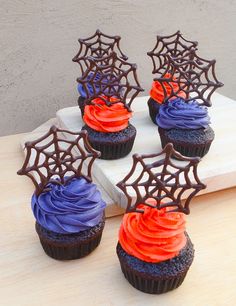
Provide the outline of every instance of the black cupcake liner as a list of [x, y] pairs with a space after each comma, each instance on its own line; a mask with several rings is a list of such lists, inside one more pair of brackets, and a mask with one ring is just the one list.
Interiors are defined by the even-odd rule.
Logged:
[[105, 223], [105, 216], [102, 221], [97, 225], [85, 231], [83, 231], [77, 234], [60, 234], [49, 231], [44, 228], [36, 222], [36, 233], [37, 231], [42, 246], [46, 254], [51, 257], [58, 260], [69, 260], [78, 259], [83, 257], [91, 253], [100, 243]]
[[147, 103], [149, 108], [149, 114], [152, 121], [155, 125], [157, 125], [156, 121], [156, 117], [159, 112], [160, 106], [160, 104], [150, 97]]
[[116, 250], [120, 263], [121, 269], [125, 277], [131, 285], [137, 289], [146, 293], [155, 294], [161, 294], [175, 289], [181, 285], [184, 280], [189, 269], [192, 263], [194, 256], [194, 250], [193, 245], [187, 233], [185, 233], [187, 240], [187, 242], [185, 246], [176, 257], [159, 263], [151, 263], [145, 262], [133, 256], [128, 254], [122, 247], [120, 243], [118, 242]]
[[148, 278], [143, 275], [138, 275], [140, 274], [135, 273], [135, 271], [130, 269], [126, 266], [121, 263], [121, 268], [123, 273], [125, 277], [132, 286], [137, 289], [143, 292], [151, 294], [161, 294], [175, 289], [179, 287], [183, 282], [187, 273], [187, 271], [184, 273], [174, 278], [168, 279], [154, 279]]
[[87, 99], [81, 96], [79, 96], [78, 100], [78, 104], [81, 112], [81, 116], [83, 119], [84, 114], [85, 104], [86, 106], [85, 101]]
[[92, 147], [96, 150], [101, 152], [101, 159], [109, 160], [118, 159], [124, 157], [130, 153], [133, 147], [134, 142], [136, 135], [136, 128], [130, 124], [127, 128], [119, 132], [109, 133], [105, 133], [96, 131], [92, 129], [86, 125], [81, 129], [87, 130], [88, 134], [88, 139]]
[[161, 141], [162, 148], [164, 148], [168, 143], [172, 143], [174, 147], [174, 149], [180, 153], [181, 154], [188, 157], [201, 157], [201, 158], [207, 154], [209, 150], [214, 137], [211, 138], [213, 139], [208, 140], [207, 139], [205, 143], [198, 144], [186, 142], [172, 139], [171, 140], [168, 136], [168, 131], [163, 129], [159, 127], [158, 129]]

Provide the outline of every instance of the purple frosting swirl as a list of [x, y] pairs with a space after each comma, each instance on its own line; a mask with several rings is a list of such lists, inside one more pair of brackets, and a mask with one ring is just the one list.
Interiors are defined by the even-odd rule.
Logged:
[[[84, 85], [82, 84], [78, 84], [77, 89], [79, 93], [82, 96], [80, 97], [86, 98], [87, 96], [86, 92], [84, 88]], [[94, 90], [94, 89], [92, 85], [88, 83], [87, 82], [87, 87], [89, 94], [93, 95], [94, 93], [95, 95]], [[90, 81], [92, 78], [94, 74], [95, 73], [89, 73], [89, 75], [88, 75], [86, 80]], [[100, 74], [97, 74], [94, 79], [94, 83], [99, 80], [100, 76]], [[96, 84], [94, 84], [95, 86], [95, 92], [98, 92], [99, 90], [99, 86], [96, 86]]]
[[[81, 97], [86, 98], [87, 98], [87, 95], [84, 86], [86, 86], [88, 91], [90, 95], [94, 95], [95, 93], [99, 93], [100, 89], [101, 89], [99, 84], [96, 85], [96, 82], [100, 81], [101, 77], [101, 74], [98, 72], [95, 77], [93, 82], [95, 89], [93, 87], [89, 82], [84, 85], [82, 84], [78, 84], [77, 89]], [[114, 85], [109, 91], [109, 88], [105, 88], [107, 86], [105, 84], [104, 86], [104, 94], [108, 93], [108, 92], [112, 94], [113, 93], [117, 93], [117, 91], [122, 92], [123, 90], [122, 88], [118, 88], [118, 81], [117, 81], [115, 76], [111, 76], [113, 77], [109, 77], [110, 80], [110, 78], [114, 80]], [[90, 81], [92, 78], [94, 74], [95, 73], [89, 73], [88, 77], [87, 75], [87, 80]], [[108, 82], [108, 77], [107, 75], [107, 79], [103, 75], [103, 84], [109, 83]]]
[[194, 100], [187, 103], [181, 98], [176, 98], [176, 99], [169, 101], [166, 103], [161, 105], [156, 120], [158, 126], [164, 129], [194, 129], [207, 128], [210, 123], [210, 118], [207, 111], [206, 107], [201, 106]]
[[65, 234], [77, 233], [90, 228], [98, 224], [102, 219], [105, 207], [105, 202], [102, 200], [101, 195], [95, 184], [88, 182], [82, 177], [80, 178], [74, 178], [68, 181], [63, 185], [52, 183], [50, 183], [45, 187], [51, 190], [43, 193], [42, 192], [39, 196], [33, 195], [31, 202], [33, 213], [38, 223], [45, 228], [53, 232]]

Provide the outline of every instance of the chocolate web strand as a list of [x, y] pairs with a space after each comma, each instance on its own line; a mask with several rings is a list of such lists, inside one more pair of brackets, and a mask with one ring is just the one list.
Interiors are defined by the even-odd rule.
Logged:
[[[179, 31], [174, 34], [169, 36], [157, 36], [157, 42], [153, 50], [147, 53], [152, 58], [153, 68], [152, 73], [157, 76], [153, 80], [159, 82], [162, 88], [164, 96], [163, 103], [167, 102], [169, 99], [174, 98], [182, 97], [184, 93], [186, 98], [184, 102], [189, 102], [195, 99], [201, 105], [209, 107], [211, 106], [211, 97], [216, 89], [223, 86], [223, 83], [219, 82], [215, 73], [215, 60], [207, 60], [200, 57], [196, 54], [198, 42], [189, 41], [184, 38]], [[169, 94], [164, 85], [167, 83], [171, 89]], [[174, 84], [178, 86], [173, 87]]]
[[192, 49], [197, 50], [197, 48], [198, 42], [185, 39], [180, 32], [181, 31], [177, 31], [177, 32], [171, 35], [167, 36], [161, 36], [157, 35], [156, 39], [157, 39], [155, 47], [150, 51], [146, 53], [148, 54], [146, 55], [150, 56], [153, 64], [153, 69], [152, 73], [155, 74], [161, 74], [161, 72], [165, 67], [164, 68], [165, 63], [162, 62], [162, 57], [165, 57], [167, 54], [173, 58], [177, 58], [185, 55], [185, 53], [190, 51]]
[[110, 55], [113, 51], [117, 53], [120, 58], [126, 61], [129, 58], [121, 51], [120, 47], [120, 43], [121, 37], [117, 35], [115, 36], [111, 36], [103, 33], [99, 30], [97, 30], [93, 35], [87, 38], [78, 40], [80, 45], [80, 46], [79, 50], [77, 54], [72, 60], [72, 61], [77, 62], [80, 66], [80, 67], [82, 74], [83, 74], [86, 69], [87, 67], [88, 69], [88, 57], [91, 56], [98, 59], [98, 58], [101, 59], [105, 57]]
[[[170, 77], [166, 79], [165, 75], [160, 77], [154, 78], [155, 81], [157, 81], [164, 87], [163, 83], [167, 83], [172, 88], [170, 95], [164, 90], [164, 98], [163, 103], [167, 102], [170, 98], [179, 97], [179, 93], [185, 93], [186, 98], [184, 102], [188, 102], [193, 100], [197, 100], [200, 105], [204, 105], [208, 107], [212, 106], [211, 99], [212, 95], [216, 89], [223, 86], [223, 83], [219, 82], [216, 76], [215, 71], [215, 60], [207, 60], [200, 57], [195, 53], [197, 52], [193, 49], [177, 60], [168, 55], [165, 56], [165, 63], [169, 70]], [[173, 84], [177, 85], [176, 89], [174, 89]]]
[[[92, 57], [88, 57], [89, 63], [89, 67], [81, 77], [76, 80], [82, 85], [86, 94], [86, 104], [93, 104], [92, 100], [99, 97], [103, 99], [107, 106], [111, 105], [109, 98], [116, 97], [117, 101], [112, 102], [112, 104], [122, 102], [127, 109], [130, 110], [130, 107], [135, 97], [143, 90], [140, 85], [137, 76], [136, 72], [137, 68], [136, 64], [132, 64], [119, 58], [115, 52], [113, 52], [108, 56], [103, 58], [103, 64], [105, 61], [106, 64], [101, 65], [100, 59], [96, 59]], [[92, 89], [92, 93], [88, 88], [89, 85]], [[129, 102], [126, 101], [129, 95]], [[90, 79], [87, 76], [92, 75]], [[108, 98], [107, 100], [105, 96]]]
[[[84, 177], [88, 181], [92, 181], [91, 172], [92, 166], [95, 159], [101, 154], [93, 149], [88, 142], [86, 130], [77, 133], [65, 130], [52, 126], [48, 132], [40, 138], [34, 141], [25, 143], [26, 153], [26, 157], [23, 166], [16, 174], [29, 176], [36, 188], [35, 194], [38, 195], [42, 192], [47, 190], [45, 188], [50, 181], [56, 184], [63, 184], [74, 178]], [[71, 134], [71, 137], [75, 136], [75, 139], [67, 140], [60, 137], [59, 135], [64, 133]], [[86, 159], [89, 159], [86, 173], [83, 173], [83, 166]], [[33, 173], [38, 174], [39, 182], [33, 174]], [[40, 155], [44, 159], [40, 162]], [[73, 164], [78, 162], [77, 167]], [[68, 173], [73, 173], [68, 177]], [[45, 142], [44, 145], [40, 143]], [[73, 152], [76, 150], [80, 152]], [[36, 153], [36, 156], [32, 155]]]
[[[192, 199], [198, 192], [206, 187], [200, 180], [197, 173], [197, 166], [200, 160], [199, 158], [189, 158], [183, 156], [174, 150], [173, 145], [170, 143], [165, 146], [162, 152], [157, 154], [141, 155], [137, 154], [133, 155], [133, 164], [131, 170], [122, 181], [117, 184], [117, 185], [124, 193], [127, 199], [127, 207], [126, 212], [143, 212], [143, 210], [138, 207], [141, 204], [149, 206], [159, 209], [166, 207], [169, 207], [168, 212], [181, 212], [186, 214], [190, 214], [189, 205]], [[181, 161], [185, 162], [185, 165], [177, 165], [172, 160], [173, 157]], [[184, 202], [182, 196], [187, 191], [191, 191]], [[148, 199], [153, 199], [156, 201], [156, 205], [150, 204]], [[141, 166], [141, 173], [137, 176], [138, 166]], [[155, 161], [151, 163], [145, 163], [149, 159], [155, 159]], [[189, 177], [189, 173], [193, 175], [193, 181], [192, 183]], [[175, 169], [175, 172], [169, 172], [168, 167]], [[180, 182], [180, 177], [183, 172], [183, 176], [184, 182]], [[130, 193], [130, 189], [135, 192], [135, 197]], [[143, 187], [145, 191], [143, 195], [141, 191]]]

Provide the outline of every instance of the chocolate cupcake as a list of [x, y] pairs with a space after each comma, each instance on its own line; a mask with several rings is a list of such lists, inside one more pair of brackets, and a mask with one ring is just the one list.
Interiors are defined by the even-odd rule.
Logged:
[[166, 36], [156, 36], [156, 44], [153, 50], [146, 54], [151, 57], [153, 67], [152, 74], [156, 75], [156, 77], [162, 77], [164, 80], [164, 82], [160, 82], [155, 78], [152, 83], [152, 87], [150, 91], [150, 97], [148, 101], [149, 114], [151, 119], [154, 124], [156, 124], [156, 116], [158, 115], [160, 106], [166, 99], [172, 96], [176, 92], [178, 92], [178, 97], [182, 97], [185, 98], [186, 94], [182, 91], [178, 84], [173, 79], [173, 82], [169, 80], [171, 76], [168, 72], [168, 65], [164, 65], [166, 55], [176, 58], [184, 55], [191, 49], [197, 49], [198, 42], [186, 40], [178, 30], [177, 32], [172, 35]]
[[[104, 59], [108, 64], [104, 66], [100, 65], [99, 61], [93, 58], [89, 58], [90, 63], [85, 75], [77, 80], [86, 94], [87, 98], [83, 119], [85, 123], [83, 130], [87, 130], [89, 142], [93, 148], [101, 152], [100, 158], [109, 160], [121, 158], [129, 154], [132, 149], [136, 135], [136, 128], [128, 122], [132, 116], [132, 112], [130, 106], [134, 99], [142, 89], [139, 84], [136, 73], [136, 65], [129, 63], [118, 58], [116, 53], [112, 53], [111, 55]], [[87, 77], [90, 73], [100, 76], [96, 79], [94, 78], [88, 81]], [[93, 93], [89, 90], [89, 86], [97, 89]], [[129, 102], [126, 101], [129, 94]]]
[[[158, 124], [156, 122], [156, 118], [159, 113], [160, 108], [163, 103], [165, 96], [169, 97], [170, 96], [172, 91], [176, 92], [179, 88], [178, 84], [174, 82], [168, 82], [168, 79], [170, 78], [170, 74], [165, 74], [164, 77], [167, 81], [167, 82], [161, 83], [158, 81], [153, 81], [151, 90], [150, 91], [150, 97], [148, 101], [149, 114], [151, 119], [154, 124]], [[179, 92], [178, 96], [183, 98], [185, 97], [185, 93], [183, 92]]]
[[[191, 199], [195, 195], [202, 189], [206, 187], [199, 179], [197, 175], [197, 170], [198, 158], [190, 158], [184, 157], [175, 151], [172, 144], [168, 144], [160, 154], [142, 155], [133, 155], [133, 166], [127, 176], [117, 185], [127, 196], [128, 202], [126, 213], [123, 218], [119, 233], [119, 239], [116, 250], [119, 259], [122, 272], [129, 283], [137, 289], [146, 293], [157, 294], [165, 293], [178, 287], [182, 284], [191, 265], [194, 257], [194, 250], [193, 245], [186, 231], [184, 214], [189, 214], [189, 204]], [[172, 157], [184, 161], [184, 165], [179, 166], [173, 162]], [[183, 191], [192, 190], [185, 201], [182, 200]], [[193, 182], [190, 182], [188, 175], [192, 172], [193, 176]], [[181, 173], [184, 173], [184, 182], [180, 180]], [[141, 165], [141, 173], [137, 172]], [[133, 197], [132, 189], [137, 197]]]
[[[173, 49], [166, 48], [166, 37], [161, 37], [158, 42], [156, 47], [159, 51], [150, 53], [154, 64], [154, 71], [157, 76], [154, 80], [158, 82], [162, 86], [164, 95], [163, 102], [156, 117], [156, 122], [159, 127], [159, 132], [163, 148], [170, 141], [180, 153], [186, 156], [197, 156], [202, 157], [206, 155], [214, 138], [214, 132], [209, 125], [210, 122], [206, 107], [211, 107], [211, 97], [214, 91], [224, 85], [217, 80], [215, 73], [215, 60], [207, 60], [198, 56], [196, 52], [196, 46], [188, 45], [180, 43], [178, 35], [172, 37]], [[165, 89], [167, 83], [170, 89], [169, 91]], [[161, 43], [164, 47], [160, 49], [159, 43]]]
[[[153, 208], [141, 205], [137, 207], [145, 211], [142, 213], [130, 213], [126, 214], [121, 225], [119, 235], [119, 241], [116, 249], [122, 271], [126, 279], [137, 289], [147, 293], [156, 294], [164, 293], [179, 287], [182, 283], [193, 261], [194, 255], [194, 250], [193, 245], [185, 230], [183, 214], [179, 213], [170, 213], [165, 209], [158, 210]], [[172, 229], [168, 228], [170, 223], [172, 224]]]
[[[125, 61], [129, 58], [120, 50], [120, 44], [121, 36], [113, 36], [102, 33], [99, 29], [93, 35], [87, 38], [83, 39], [79, 39], [80, 48], [78, 52], [72, 61], [78, 63], [81, 71], [81, 76], [83, 76], [88, 66], [88, 57], [92, 57], [99, 60], [101, 65], [106, 65], [106, 61], [102, 60], [108, 56], [113, 52], [116, 52], [118, 56]], [[79, 84], [77, 88], [80, 95], [78, 99], [78, 104], [80, 108], [81, 112], [82, 118], [84, 114], [84, 109], [86, 102], [86, 94], [84, 91], [83, 87]], [[93, 94], [97, 90], [88, 84], [88, 90]], [[93, 77], [97, 78], [99, 76], [95, 76], [91, 73], [87, 75], [88, 81]]]
[[[84, 90], [82, 85], [80, 84], [78, 84], [77, 89], [80, 95], [78, 99], [78, 103], [81, 113], [82, 118], [84, 114], [84, 110], [86, 103], [86, 94]], [[89, 90], [91, 95], [93, 95], [96, 91], [96, 87], [94, 91], [93, 87], [88, 85], [88, 90]], [[92, 72], [89, 76], [88, 74], [88, 80], [91, 80], [93, 76]], [[95, 76], [95, 79], [99, 78], [97, 77], [99, 76]]]
[[[55, 259], [62, 260], [78, 259], [89, 254], [99, 245], [105, 223], [105, 214], [104, 216], [105, 202], [102, 200], [101, 195], [96, 186], [91, 180], [91, 168], [94, 160], [100, 154], [91, 148], [87, 140], [86, 132], [74, 133], [67, 131], [58, 129], [53, 125], [48, 133], [39, 139], [31, 142], [26, 143], [27, 155], [22, 169], [18, 171], [18, 175], [26, 175], [31, 178], [36, 188], [31, 200], [31, 205], [34, 216], [36, 220], [36, 229], [42, 246], [46, 254]], [[72, 140], [64, 140], [61, 136], [62, 133], [69, 133]], [[87, 165], [87, 174], [81, 170], [86, 159]]]
[[213, 130], [210, 126], [210, 116], [209, 118], [207, 107], [201, 106], [195, 101], [193, 100], [187, 104], [182, 98], [175, 98], [175, 99], [164, 104], [160, 108], [159, 113], [156, 118], [156, 122], [159, 128], [158, 129], [161, 140], [162, 148], [168, 143], [172, 143], [175, 149], [183, 155], [191, 157], [197, 156], [202, 157], [208, 152], [215, 135]]
[[[93, 77], [94, 74], [91, 72], [87, 77], [87, 89], [89, 93], [89, 96], [96, 96], [97, 92], [99, 95], [100, 91], [100, 86], [96, 85], [99, 81], [101, 77], [102, 76], [98, 73]], [[78, 91], [80, 94], [80, 96], [78, 100], [78, 104], [80, 108], [82, 118], [84, 115], [84, 111], [86, 104], [86, 99], [87, 95], [85, 91], [84, 87], [82, 84], [78, 84]], [[113, 88], [119, 84], [114, 83], [114, 87], [110, 89], [107, 88], [106, 85], [110, 81], [105, 77], [104, 77], [102, 82], [104, 83], [102, 85], [103, 89], [102, 90], [104, 95], [105, 95], [109, 92], [112, 93], [117, 91]], [[120, 89], [121, 93], [122, 91], [122, 86]], [[91, 85], [93, 82], [94, 86]], [[113, 75], [112, 78], [115, 78]]]
[[123, 157], [127, 155], [132, 149], [133, 145], [136, 135], [136, 128], [128, 122], [132, 116], [132, 112], [130, 112], [125, 108], [123, 103], [117, 103], [107, 106], [101, 98], [97, 98], [93, 100], [94, 105], [85, 105], [85, 113], [83, 118], [86, 125], [82, 129], [87, 131], [89, 136], [89, 140], [92, 147], [102, 153], [101, 158], [109, 160], [110, 159], [115, 159]]

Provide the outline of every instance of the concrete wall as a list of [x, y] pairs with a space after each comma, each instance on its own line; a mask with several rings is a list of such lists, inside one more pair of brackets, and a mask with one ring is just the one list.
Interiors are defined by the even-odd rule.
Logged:
[[235, 82], [236, 60], [236, 38], [235, 31], [236, 9], [236, 0], [221, 1], [217, 0], [148, 0], [102, 0], [81, 1], [77, 0], [14, 0], [0, 1], [0, 109], [1, 113], [0, 128], [0, 134], [4, 135], [31, 130], [49, 118], [55, 116], [55, 112], [61, 108], [76, 105], [77, 96], [75, 79], [78, 73], [78, 67], [71, 60], [78, 50], [77, 38], [90, 36], [98, 28], [108, 34], [118, 34], [122, 36], [121, 46], [123, 51], [128, 55], [130, 61], [138, 63], [138, 73], [141, 84], [147, 90], [142, 94], [147, 95], [151, 82], [151, 61], [145, 54], [154, 46], [156, 34], [171, 34], [180, 29], [186, 38], [199, 41], [199, 52], [203, 57], [217, 59], [217, 67], [218, 78], [226, 85], [218, 91], [236, 100]]

